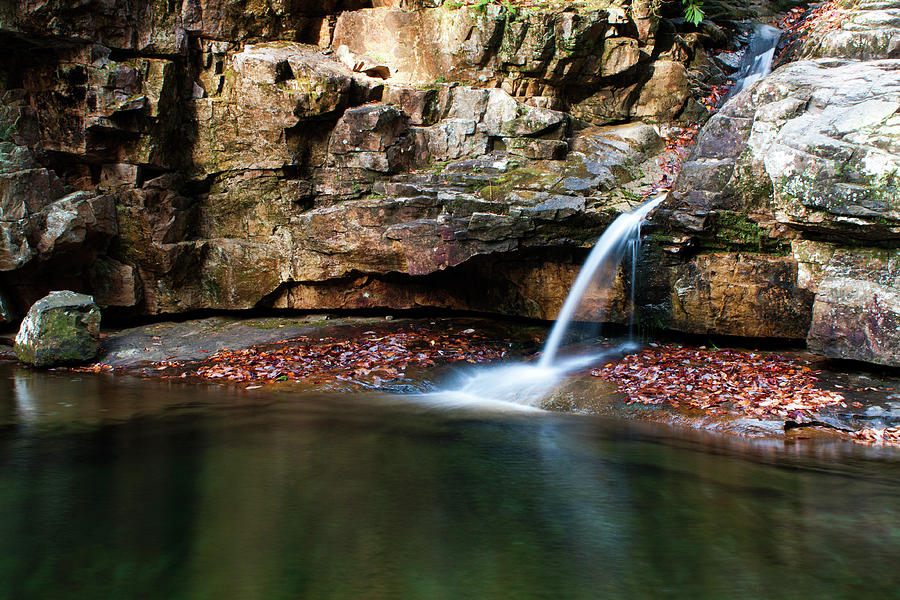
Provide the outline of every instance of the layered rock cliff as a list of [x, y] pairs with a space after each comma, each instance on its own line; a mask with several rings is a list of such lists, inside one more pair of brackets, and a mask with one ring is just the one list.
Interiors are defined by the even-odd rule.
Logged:
[[[672, 176], [666, 138], [709, 116], [698, 100], [735, 68], [714, 52], [731, 46], [726, 32], [711, 22], [694, 28], [644, 0], [561, 4], [457, 3], [387, 4], [364, 1], [138, 0], [111, 3], [17, 0], [0, 10], [0, 296], [11, 321], [50, 289], [68, 288], [93, 294], [100, 304], [121, 314], [167, 314], [202, 309], [456, 308], [553, 319], [587, 250], [609, 221]], [[885, 323], [895, 317], [883, 299], [874, 310], [861, 283], [880, 299], [894, 293], [896, 171], [896, 8], [871, 3], [850, 8], [844, 24], [793, 46], [795, 61], [735, 98], [705, 127], [654, 233], [643, 316], [657, 326], [692, 332], [809, 339], [811, 347], [835, 355], [897, 364], [896, 340], [861, 331], [862, 323]], [[618, 319], [626, 307], [620, 279], [604, 319]], [[859, 338], [869, 350], [854, 354], [843, 348]], [[834, 59], [853, 47], [853, 62]]]
[[586, 247], [636, 193], [623, 191], [622, 184], [651, 181], [658, 169], [649, 159], [663, 148], [656, 124], [695, 119], [706, 112], [695, 101], [705, 79], [723, 79], [703, 48], [725, 42], [717, 26], [680, 32], [643, 3], [521, 6], [497, 5], [372, 6], [367, 4], [229, 1], [36, 2], [21, 0], [0, 15], [3, 122], [1, 288], [12, 318], [51, 288], [66, 287], [93, 294], [101, 305], [148, 314], [268, 306], [298, 308], [451, 307], [553, 318]]

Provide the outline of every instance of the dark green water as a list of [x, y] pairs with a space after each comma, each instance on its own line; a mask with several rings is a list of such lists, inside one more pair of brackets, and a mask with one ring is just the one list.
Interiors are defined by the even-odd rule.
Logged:
[[296, 395], [186, 386], [124, 378], [34, 373], [0, 369], [0, 598], [5, 599], [297, 599], [898, 598], [900, 592], [900, 454], [841, 444], [783, 447], [776, 443], [752, 443], [584, 416], [444, 410], [382, 395]]

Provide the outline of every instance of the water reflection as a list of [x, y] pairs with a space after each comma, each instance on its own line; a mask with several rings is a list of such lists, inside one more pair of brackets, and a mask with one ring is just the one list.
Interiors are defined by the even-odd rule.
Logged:
[[702, 436], [677, 437], [673, 431], [567, 415], [436, 411], [415, 402], [384, 396], [246, 394], [225, 388], [180, 386], [148, 381], [24, 373], [0, 387], [0, 410], [6, 415], [0, 441], [0, 598], [368, 598], [531, 598], [738, 597], [767, 598], [892, 596], [900, 583], [894, 567], [900, 559], [900, 470], [896, 461], [871, 459], [864, 448], [829, 446], [835, 461]]

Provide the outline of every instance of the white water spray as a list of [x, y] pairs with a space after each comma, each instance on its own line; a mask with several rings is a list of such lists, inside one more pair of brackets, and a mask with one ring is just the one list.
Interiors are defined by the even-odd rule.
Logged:
[[[627, 249], [631, 246], [635, 259], [637, 254], [641, 225], [648, 213], [661, 203], [666, 196], [660, 196], [631, 211], [620, 215], [604, 232], [597, 242], [579, 273], [568, 295], [545, 344], [539, 366], [547, 368], [554, 364], [561, 343], [566, 333], [588, 287], [593, 283], [608, 289], [612, 284]], [[632, 289], [634, 281], [634, 270], [632, 280]], [[632, 292], [632, 304], [635, 299]], [[632, 266], [637, 261], [633, 259]]]
[[[476, 406], [493, 410], [535, 410], [568, 373], [580, 370], [632, 348], [634, 344], [628, 343], [596, 353], [557, 359], [557, 352], [572, 319], [589, 285], [595, 283], [604, 288], [610, 287], [629, 247], [632, 253], [632, 285], [633, 289], [640, 246], [640, 227], [649, 212], [661, 203], [665, 196], [660, 196], [629, 212], [621, 214], [602, 234], [577, 277], [545, 345], [542, 357], [538, 363], [515, 363], [470, 370], [457, 385], [432, 393], [419, 395], [420, 400], [430, 406], [451, 409]], [[634, 293], [632, 288], [632, 312], [634, 307]]]
[[737, 75], [736, 81], [729, 92], [728, 96], [732, 97], [764, 77], [771, 71], [773, 61], [776, 48], [782, 33], [779, 29], [766, 25], [757, 25], [742, 58]]

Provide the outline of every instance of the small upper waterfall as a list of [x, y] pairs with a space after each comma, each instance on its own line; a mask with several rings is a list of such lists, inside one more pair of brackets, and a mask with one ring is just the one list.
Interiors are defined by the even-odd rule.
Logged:
[[[593, 282], [602, 287], [610, 287], [615, 279], [620, 265], [627, 251], [631, 248], [633, 256], [633, 266], [637, 256], [639, 245], [641, 224], [652, 209], [662, 202], [665, 196], [660, 196], [631, 211], [619, 215], [604, 232], [597, 242], [579, 273], [568, 295], [546, 342], [539, 365], [545, 367], [553, 366], [560, 345], [576, 311], [589, 285]], [[633, 292], [634, 274], [633, 270], [632, 281], [632, 305], [634, 300]]]
[[729, 93], [729, 97], [734, 96], [768, 74], [771, 70], [777, 45], [782, 33], [779, 29], [766, 25], [757, 25], [741, 60], [735, 82]]

